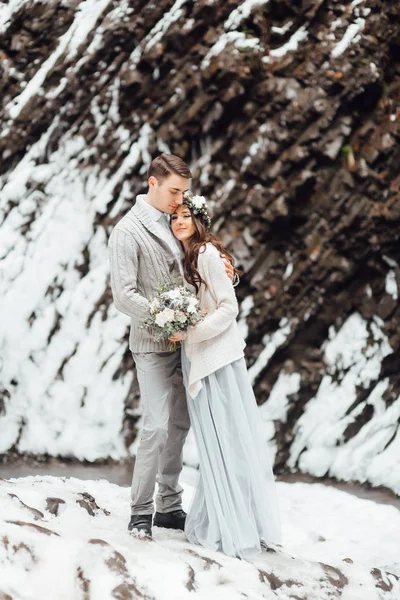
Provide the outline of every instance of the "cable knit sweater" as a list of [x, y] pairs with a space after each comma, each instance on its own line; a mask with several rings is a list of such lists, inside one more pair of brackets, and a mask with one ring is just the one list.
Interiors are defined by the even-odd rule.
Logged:
[[240, 333], [236, 320], [238, 313], [238, 305], [234, 288], [227, 274], [219, 252], [212, 243], [207, 243], [203, 250], [199, 252], [198, 263], [198, 270], [202, 278], [207, 284], [207, 289], [202, 283], [200, 287], [198, 296], [201, 309], [208, 310], [207, 316], [195, 326], [189, 328], [187, 340], [183, 344], [190, 363], [190, 368], [188, 390], [191, 397], [196, 398], [202, 386], [201, 380], [217, 370], [244, 356], [245, 341]]
[[155, 341], [152, 334], [146, 329], [142, 329], [143, 322], [149, 315], [149, 301], [157, 294], [160, 283], [167, 283], [180, 277], [179, 265], [176, 256], [169, 245], [161, 237], [156, 225], [139, 201], [133, 207], [117, 224], [112, 231], [109, 241], [109, 252], [111, 272], [111, 285], [114, 303], [117, 309], [131, 317], [131, 325], [129, 341], [129, 346], [132, 352], [161, 352], [168, 351], [169, 340], [159, 342]]

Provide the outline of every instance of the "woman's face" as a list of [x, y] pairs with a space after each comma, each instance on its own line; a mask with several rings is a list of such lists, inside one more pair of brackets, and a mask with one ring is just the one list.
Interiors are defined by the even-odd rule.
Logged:
[[194, 222], [189, 208], [184, 205], [180, 205], [176, 210], [171, 216], [171, 225], [172, 231], [175, 237], [185, 245], [194, 234], [196, 230]]

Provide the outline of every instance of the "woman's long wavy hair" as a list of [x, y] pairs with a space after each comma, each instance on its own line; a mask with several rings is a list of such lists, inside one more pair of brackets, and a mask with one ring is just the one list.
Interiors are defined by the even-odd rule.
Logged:
[[198, 270], [198, 257], [202, 248], [206, 243], [211, 242], [224, 257], [232, 264], [235, 274], [240, 275], [241, 273], [234, 265], [235, 262], [233, 257], [224, 247], [220, 239], [208, 231], [200, 216], [194, 215], [192, 210], [189, 208], [195, 228], [195, 232], [189, 241], [187, 249], [185, 249], [185, 255], [183, 261], [183, 271], [186, 280], [195, 287], [197, 294], [202, 283], [207, 288], [206, 282], [202, 279]]

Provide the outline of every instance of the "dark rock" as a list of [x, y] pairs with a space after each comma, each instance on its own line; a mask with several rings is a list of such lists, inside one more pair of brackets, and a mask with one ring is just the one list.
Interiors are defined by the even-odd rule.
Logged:
[[106, 509], [101, 509], [97, 504], [94, 497], [89, 494], [89, 493], [86, 492], [78, 494], [82, 497], [75, 502], [86, 510], [90, 516], [95, 516], [96, 511], [100, 510], [107, 516], [111, 513]]
[[49, 497], [47, 498], [46, 499], [46, 510], [50, 512], [52, 514], [56, 516], [58, 515], [59, 508], [60, 504], [65, 504], [65, 500], [59, 498], [53, 497]]
[[204, 570], [208, 570], [216, 565], [217, 569], [222, 568], [222, 565], [218, 562], [213, 559], [209, 558], [211, 557], [201, 555], [194, 551], [190, 549], [185, 551], [187, 552], [187, 553], [205, 562]]
[[188, 565], [189, 575], [188, 579], [186, 583], [186, 588], [190, 591], [196, 591], [195, 580], [195, 573], [193, 569], [190, 565]]
[[259, 569], [259, 578], [261, 582], [268, 582], [270, 587], [273, 592], [283, 586], [290, 588], [294, 586], [302, 588], [304, 584], [299, 581], [294, 580], [290, 579], [285, 580], [281, 579], [271, 572], [271, 573]]
[[30, 512], [33, 516], [35, 520], [40, 519], [44, 517], [44, 514], [40, 511], [27, 505], [19, 499], [19, 497], [15, 494], [8, 493], [9, 497], [17, 499], [20, 504]]
[[83, 600], [90, 600], [90, 583], [91, 583], [89, 579], [85, 577], [84, 573], [81, 567], [77, 567], [77, 577], [78, 585], [82, 593], [82, 596]]
[[371, 574], [376, 581], [376, 587], [384, 591], [391, 591], [395, 582], [400, 580], [399, 576], [391, 573], [385, 572], [385, 579], [383, 576], [382, 570], [377, 568], [371, 569]]
[[32, 523], [20, 521], [7, 520], [4, 522], [24, 527], [31, 528], [39, 532], [50, 536], [51, 535], [59, 536], [59, 534], [49, 529]]

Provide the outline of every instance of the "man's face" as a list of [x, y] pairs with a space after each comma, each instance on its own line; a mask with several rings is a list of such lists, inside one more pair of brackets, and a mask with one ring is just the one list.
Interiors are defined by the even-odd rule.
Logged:
[[189, 188], [189, 179], [175, 174], [170, 174], [165, 180], [160, 183], [155, 177], [151, 176], [149, 179], [149, 186], [152, 191], [152, 205], [160, 211], [164, 213], [171, 214], [175, 211], [178, 206], [182, 205], [183, 199], [183, 195]]

